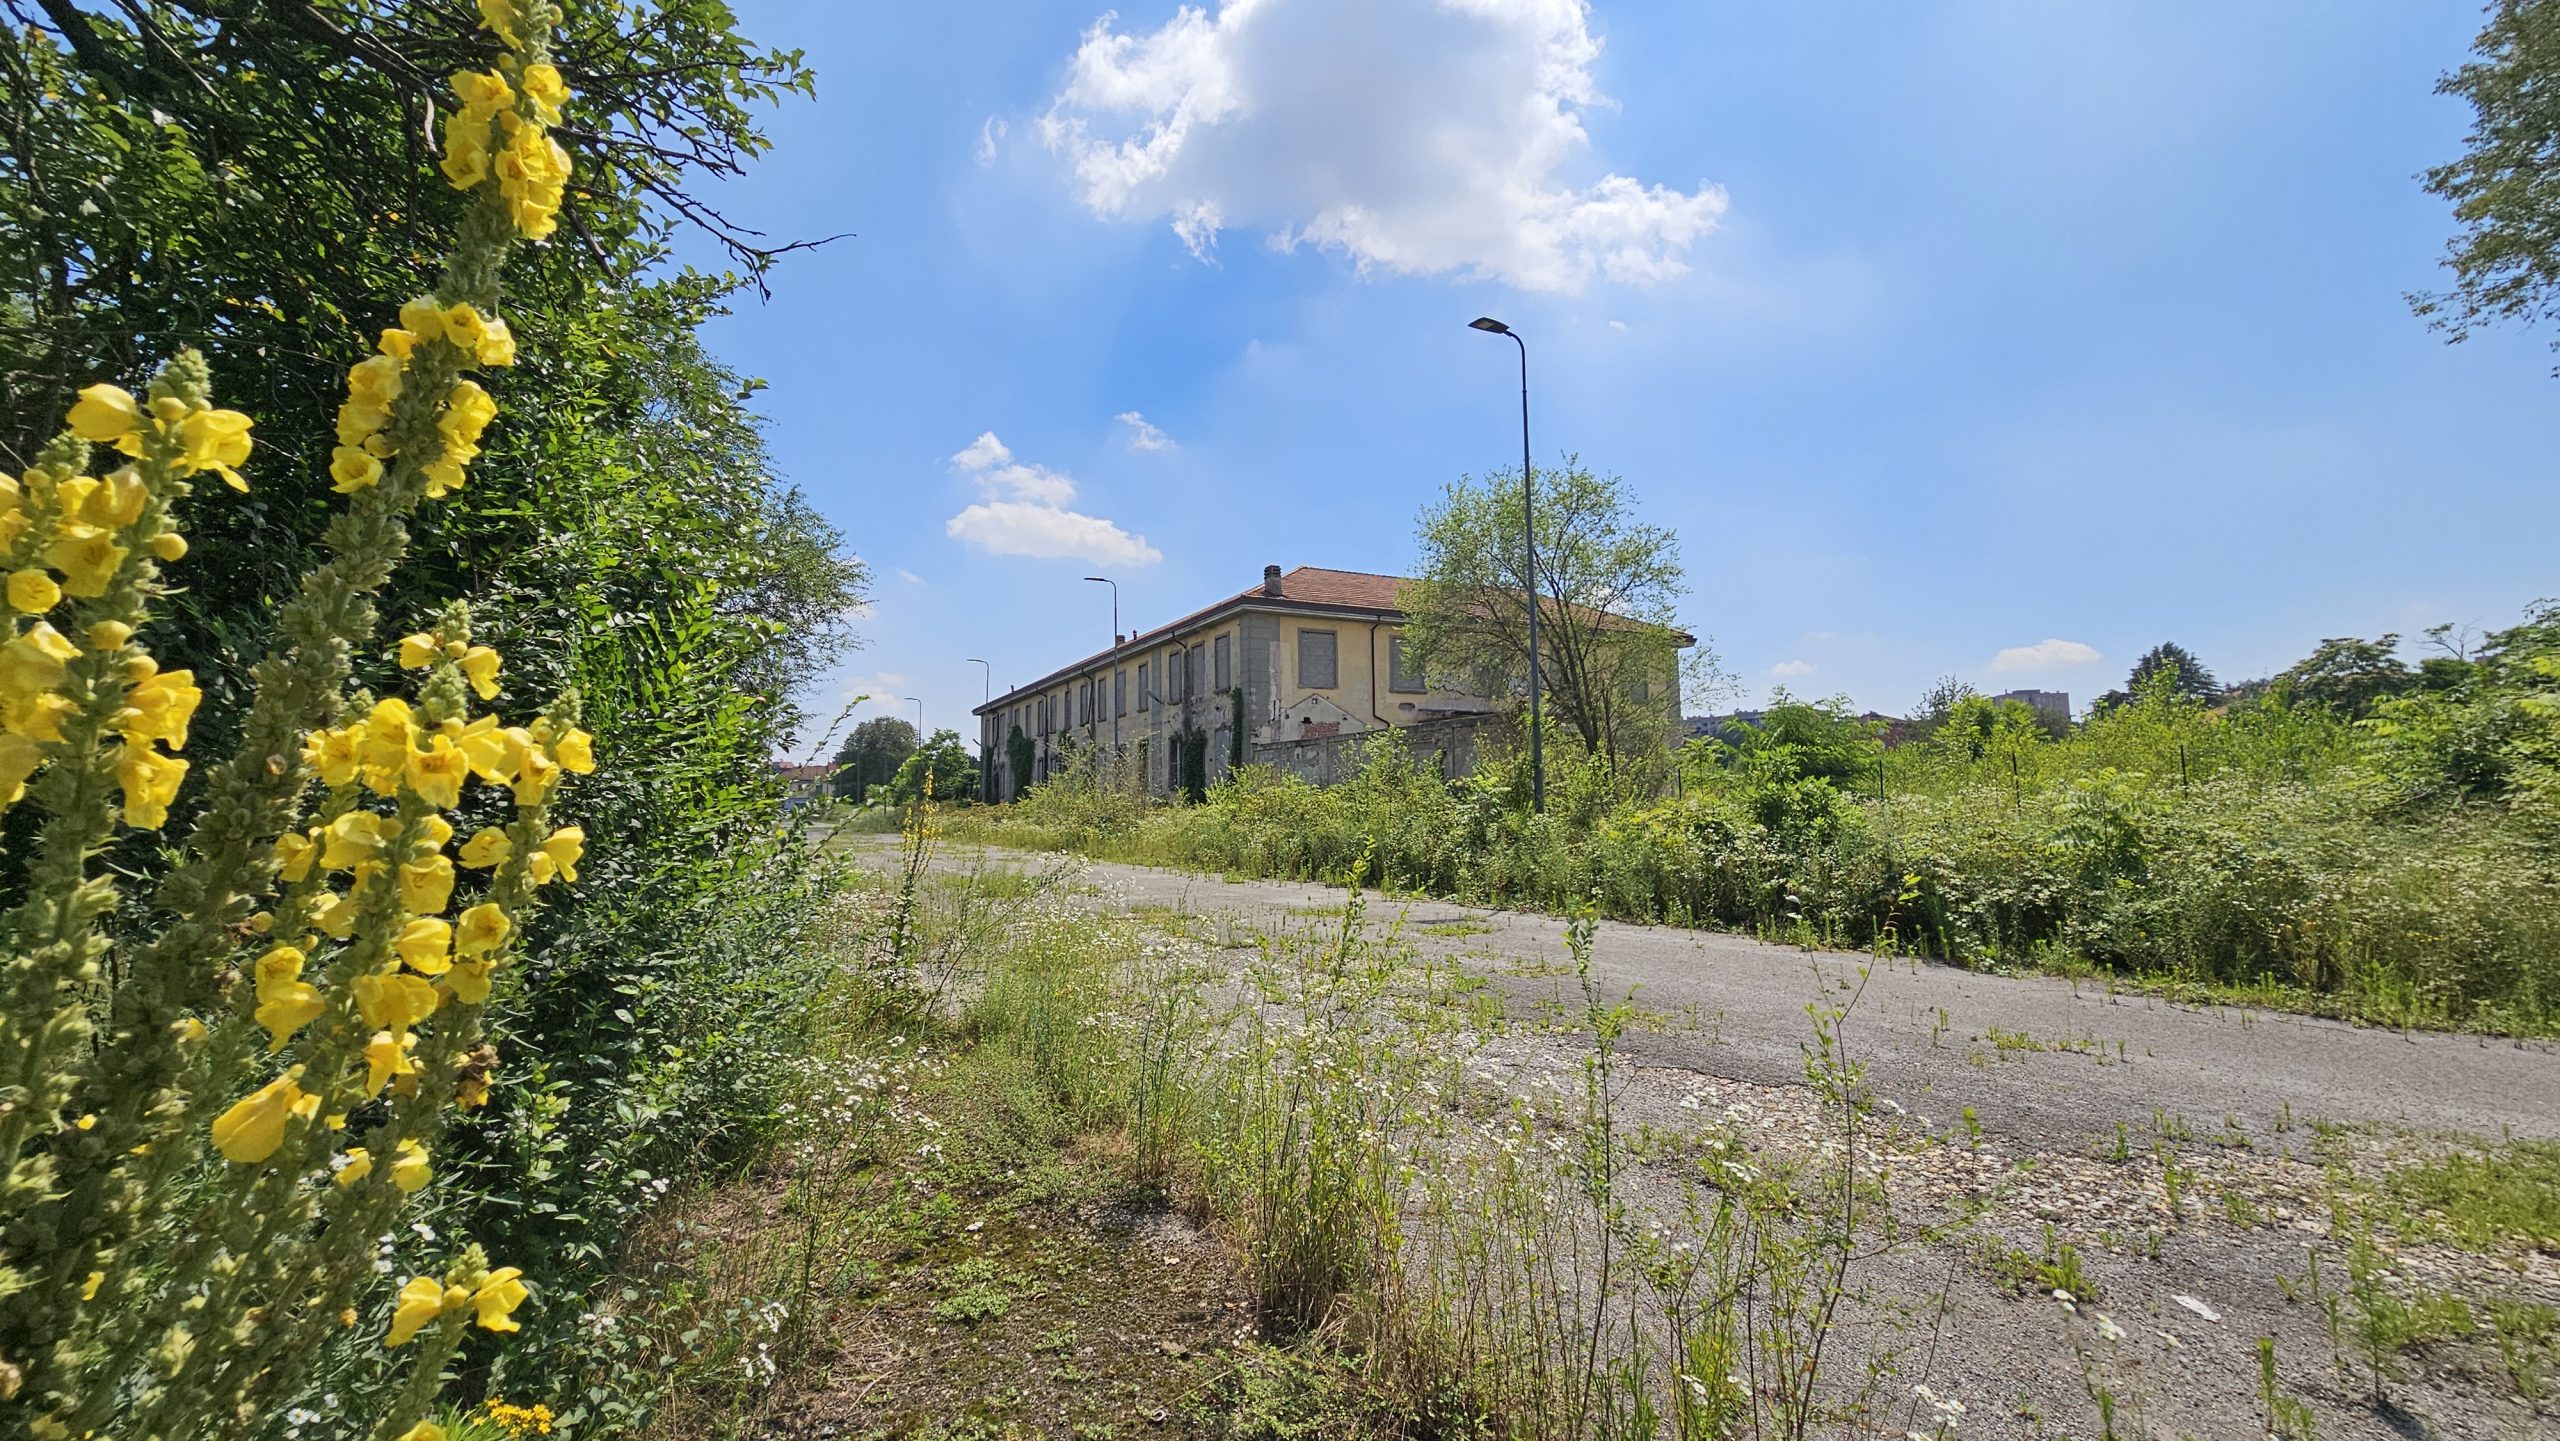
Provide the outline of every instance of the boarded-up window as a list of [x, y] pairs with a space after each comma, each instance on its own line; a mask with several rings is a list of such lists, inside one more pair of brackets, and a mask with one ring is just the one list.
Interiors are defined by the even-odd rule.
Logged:
[[1149, 687], [1150, 667], [1142, 662], [1136, 669], [1136, 682], [1138, 693], [1136, 708], [1142, 713], [1150, 709], [1151, 701]]
[[1167, 652], [1165, 660], [1166, 694], [1169, 701], [1179, 702], [1187, 698], [1187, 652], [1178, 648]]
[[1411, 650], [1401, 636], [1389, 640], [1389, 690], [1400, 693], [1423, 693], [1426, 689], [1423, 668], [1414, 661]]
[[1127, 715], [1127, 687], [1128, 677], [1125, 669], [1115, 669], [1113, 676], [1113, 712], [1115, 717]]
[[1329, 630], [1301, 630], [1298, 634], [1298, 685], [1304, 689], [1332, 689], [1338, 684], [1337, 647], [1337, 634]]
[[1215, 638], [1212, 645], [1214, 681], [1215, 688], [1221, 692], [1229, 690], [1233, 685], [1230, 646], [1230, 637], [1222, 634]]
[[1093, 687], [1090, 681], [1079, 684], [1077, 698], [1079, 715], [1076, 723], [1088, 725], [1092, 722]]

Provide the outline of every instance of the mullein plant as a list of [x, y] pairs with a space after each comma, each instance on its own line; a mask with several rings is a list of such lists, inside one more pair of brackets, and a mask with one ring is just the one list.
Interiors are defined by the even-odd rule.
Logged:
[[[405, 554], [411, 512], [462, 485], [496, 404], [469, 372], [511, 364], [516, 344], [498, 310], [498, 272], [512, 244], [551, 232], [569, 174], [568, 156], [548, 133], [568, 96], [547, 50], [559, 12], [545, 0], [479, 0], [497, 64], [456, 74], [440, 169], [469, 198], [447, 271], [352, 372], [329, 473], [347, 505], [325, 532], [327, 556], [276, 615], [276, 643], [255, 666], [238, 753], [191, 778], [184, 752], [200, 689], [188, 670], [162, 670], [137, 642], [187, 548], [177, 517], [204, 476], [246, 490], [251, 419], [212, 404], [204, 359], [182, 351], [137, 395], [91, 385], [27, 473], [0, 481], [0, 564], [9, 616], [0, 637], [0, 812], [24, 808], [21, 895], [0, 920], [0, 1411], [35, 1438], [187, 1437], [249, 1433], [302, 1387], [333, 1335], [364, 1324], [410, 1362], [356, 1420], [376, 1441], [440, 1441], [430, 1413], [444, 1372], [472, 1326], [507, 1332], [529, 1294], [519, 1272], [465, 1245], [442, 1273], [392, 1281], [375, 1262], [411, 1197], [430, 1182], [447, 1115], [486, 1103], [499, 1056], [484, 1038], [483, 1011], [544, 884], [574, 880], [584, 836], [547, 818], [560, 776], [594, 766], [573, 696], [517, 726], [480, 707], [500, 695], [500, 656], [473, 641], [461, 605], [395, 645], [407, 695], [350, 691], [351, 656], [381, 643], [374, 600]], [[183, 800], [194, 821], [144, 905], [109, 850], [164, 826]]]

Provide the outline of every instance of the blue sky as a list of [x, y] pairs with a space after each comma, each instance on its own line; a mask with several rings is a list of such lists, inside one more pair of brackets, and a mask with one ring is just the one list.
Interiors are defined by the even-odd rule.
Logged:
[[2553, 357], [2532, 333], [2446, 346], [2408, 313], [2402, 292], [2433, 286], [2450, 219], [2412, 176], [2456, 151], [2466, 112], [2431, 91], [2478, 25], [2472, 7], [2158, 4], [1777, 6], [1656, 0], [1229, 0], [1189, 14], [1162, 0], [938, 4], [748, 3], [747, 33], [808, 52], [820, 93], [769, 115], [775, 150], [723, 203], [779, 237], [859, 233], [780, 269], [773, 300], [717, 324], [712, 343], [765, 391], [775, 456], [877, 571], [864, 648], [808, 695], [826, 713], [855, 692], [966, 733], [987, 656], [998, 691], [1108, 643], [1109, 595], [1081, 575], [1118, 577], [1124, 628], [1144, 628], [1254, 583], [1264, 562], [1403, 570], [1417, 508], [1451, 477], [1517, 461], [1514, 351], [1464, 323], [1491, 312], [1528, 336], [1540, 463], [1569, 450], [1633, 483], [1647, 518], [1679, 532], [1692, 589], [1682, 611], [1756, 701], [1774, 685], [1900, 712], [1938, 675], [2096, 695], [2153, 642], [2178, 639], [2230, 680], [2271, 672], [2327, 636], [2504, 622], [2554, 582]]

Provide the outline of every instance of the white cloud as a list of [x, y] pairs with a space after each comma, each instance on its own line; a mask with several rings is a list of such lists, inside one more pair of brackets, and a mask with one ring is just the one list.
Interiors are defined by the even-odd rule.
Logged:
[[953, 469], [974, 479], [987, 498], [967, 507], [946, 522], [946, 534], [994, 554], [1044, 558], [1073, 558], [1129, 566], [1151, 565], [1162, 559], [1161, 551], [1110, 521], [1066, 508], [1077, 492], [1066, 474], [1019, 461], [991, 430], [950, 458]]
[[1164, 451], [1174, 449], [1176, 444], [1164, 431], [1145, 419], [1141, 413], [1135, 410], [1118, 414], [1115, 418], [1129, 428], [1131, 433], [1127, 442], [1130, 449], [1143, 451]]
[[911, 571], [901, 567], [894, 569], [893, 573], [900, 580], [908, 584], [921, 586], [925, 583], [922, 577]]
[[1009, 129], [1008, 122], [1001, 118], [990, 116], [983, 122], [980, 136], [975, 151], [975, 158], [980, 166], [991, 166], [998, 156], [1000, 144], [1005, 138]]
[[1778, 663], [1770, 668], [1770, 675], [1782, 678], [1793, 678], [1808, 675], [1814, 672], [1816, 668], [1814, 664], [1801, 660], [1792, 659]]
[[1609, 106], [1592, 81], [1600, 46], [1589, 30], [1586, 0], [1221, 0], [1215, 12], [1187, 4], [1153, 32], [1119, 32], [1112, 12], [1089, 27], [1039, 128], [1045, 145], [1069, 163], [1081, 202], [1098, 215], [1163, 220], [1204, 260], [1224, 228], [1257, 228], [1284, 250], [1307, 244], [1345, 254], [1363, 269], [1495, 279], [1522, 290], [1573, 293], [1595, 278], [1644, 286], [1685, 272], [1684, 255], [1728, 207], [1723, 190], [1706, 184], [1691, 193], [1610, 173], [1577, 188], [1570, 176], [1588, 168], [1584, 112]]
[[2080, 642], [2050, 638], [2034, 644], [2002, 649], [1990, 660], [1988, 669], [2000, 672], [2029, 671], [2061, 666], [2095, 663], [2103, 658], [2095, 648]]
[[1623, 333], [1628, 331], [1630, 327], [1622, 320], [1612, 319], [1607, 322], [1610, 329], [1614, 331]]

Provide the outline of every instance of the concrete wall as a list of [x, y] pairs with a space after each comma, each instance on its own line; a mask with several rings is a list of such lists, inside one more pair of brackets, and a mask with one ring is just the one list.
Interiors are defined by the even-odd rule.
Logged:
[[[1491, 715], [1469, 715], [1434, 719], [1393, 730], [1400, 742], [1448, 778], [1472, 774], [1484, 748], [1494, 743], [1500, 720]], [[1322, 735], [1291, 741], [1248, 746], [1247, 762], [1268, 765], [1316, 785], [1332, 785], [1348, 778], [1357, 767], [1360, 752], [1375, 730], [1369, 732]]]

